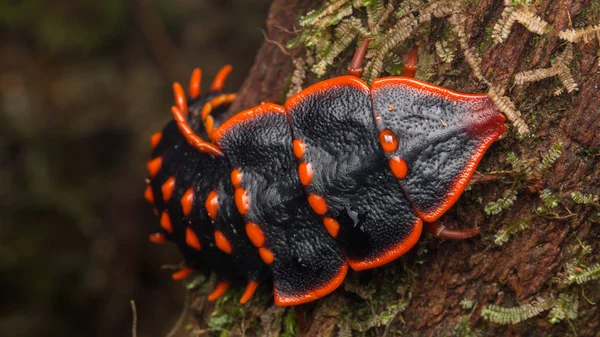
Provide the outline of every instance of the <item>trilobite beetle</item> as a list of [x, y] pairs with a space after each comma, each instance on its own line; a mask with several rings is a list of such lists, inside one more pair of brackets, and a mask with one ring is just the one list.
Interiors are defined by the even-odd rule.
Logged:
[[150, 138], [153, 150], [147, 165], [149, 177], [144, 197], [153, 205], [159, 219], [160, 231], [149, 236], [152, 242], [174, 241], [185, 257], [185, 267], [172, 275], [176, 280], [185, 277], [193, 270], [216, 273], [218, 284], [208, 300], [216, 300], [232, 284], [245, 283], [245, 291], [239, 302], [247, 303], [260, 283], [272, 279], [274, 298], [276, 305], [295, 305], [316, 300], [335, 290], [343, 281], [349, 269], [362, 270], [380, 266], [396, 259], [415, 245], [424, 227], [438, 237], [453, 239], [468, 238], [479, 230], [450, 230], [436, 222], [459, 198], [485, 151], [506, 130], [505, 119], [487, 95], [460, 93], [414, 79], [417, 62], [417, 49], [413, 48], [404, 67], [403, 75], [376, 79], [370, 86], [361, 80], [363, 59], [369, 43], [366, 39], [356, 51], [347, 75], [325, 80], [308, 87], [287, 100], [284, 105], [262, 104], [225, 119], [225, 113], [236, 95], [222, 93], [224, 81], [231, 70], [230, 65], [220, 69], [207, 94], [200, 94], [201, 71], [197, 69], [192, 73], [188, 97], [179, 83], [173, 85], [176, 104], [172, 108], [173, 120]]

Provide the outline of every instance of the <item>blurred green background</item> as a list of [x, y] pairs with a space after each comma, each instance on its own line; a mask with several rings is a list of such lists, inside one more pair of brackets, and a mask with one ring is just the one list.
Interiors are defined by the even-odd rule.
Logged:
[[130, 298], [138, 303], [138, 336], [162, 336], [170, 329], [181, 310], [184, 292], [181, 284], [170, 280], [169, 271], [161, 270], [160, 265], [181, 261], [178, 252], [171, 245], [155, 246], [147, 242], [147, 236], [156, 225], [151, 209], [143, 199], [145, 164], [150, 151], [149, 136], [169, 120], [172, 101], [171, 84], [175, 79], [187, 85], [192, 68], [199, 65], [203, 70], [203, 88], [207, 88], [213, 76], [222, 65], [230, 62], [235, 68], [225, 88], [235, 92], [244, 79], [263, 40], [262, 32], [269, 4], [266, 0], [1, 0], [0, 5], [0, 336], [131, 336]]

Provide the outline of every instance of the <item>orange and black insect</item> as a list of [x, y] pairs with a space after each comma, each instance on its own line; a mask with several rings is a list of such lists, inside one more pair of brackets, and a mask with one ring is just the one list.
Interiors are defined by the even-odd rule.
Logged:
[[215, 300], [233, 283], [243, 283], [247, 289], [239, 302], [244, 303], [251, 298], [259, 283], [272, 279], [275, 304], [295, 305], [315, 300], [335, 290], [343, 281], [349, 269], [362, 270], [381, 266], [401, 256], [416, 244], [424, 227], [439, 237], [457, 239], [473, 236], [478, 230], [450, 230], [434, 222], [456, 202], [486, 150], [506, 129], [505, 120], [487, 95], [462, 94], [414, 79], [416, 68], [416, 47], [411, 51], [402, 76], [379, 78], [369, 86], [360, 79], [362, 62], [368, 43], [366, 39], [358, 49], [349, 68], [349, 75], [325, 80], [305, 89], [286, 101], [285, 105], [263, 104], [224, 119], [224, 114], [236, 95], [222, 93], [223, 83], [231, 69], [228, 65], [218, 73], [208, 93], [200, 95], [200, 71], [196, 68], [191, 78], [188, 98], [178, 83], [173, 85], [176, 105], [172, 107], [173, 119], [162, 131], [151, 136], [153, 151], [148, 165], [149, 178], [145, 198], [155, 207], [161, 229], [149, 239], [158, 243], [172, 240], [184, 254], [186, 267], [172, 275], [177, 280], [194, 270], [217, 273], [218, 285], [208, 299]]

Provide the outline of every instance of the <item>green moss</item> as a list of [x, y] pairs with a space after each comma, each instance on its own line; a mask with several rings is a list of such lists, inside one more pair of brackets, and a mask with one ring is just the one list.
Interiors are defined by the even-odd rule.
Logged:
[[297, 328], [297, 319], [295, 310], [292, 308], [287, 308], [286, 313], [283, 319], [283, 330], [281, 334], [281, 337], [292, 337], [296, 336]]

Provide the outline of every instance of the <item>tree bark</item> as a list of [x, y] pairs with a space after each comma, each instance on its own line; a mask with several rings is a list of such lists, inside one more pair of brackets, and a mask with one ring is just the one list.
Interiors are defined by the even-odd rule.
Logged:
[[[597, 280], [576, 288], [578, 293], [585, 293], [590, 302], [580, 296], [577, 318], [556, 324], [548, 323], [546, 312], [514, 325], [494, 324], [482, 318], [481, 312], [487, 304], [511, 307], [530, 302], [537, 297], [550, 298], [559, 294], [553, 280], [580, 251], [580, 241], [592, 247], [592, 255], [585, 261], [590, 265], [598, 261], [600, 228], [593, 218], [599, 209], [574, 204], [569, 195], [573, 190], [596, 195], [600, 192], [600, 73], [598, 57], [598, 40], [573, 44], [575, 57], [570, 70], [579, 86], [579, 92], [551, 96], [558, 80], [548, 79], [521, 86], [513, 86], [514, 75], [521, 71], [550, 67], [552, 59], [566, 43], [556, 35], [573, 23], [583, 24], [582, 14], [592, 21], [600, 18], [599, 6], [584, 0], [547, 0], [535, 5], [537, 12], [553, 29], [541, 37], [528, 31], [523, 25], [515, 23], [506, 41], [480, 49], [482, 73], [494, 83], [506, 88], [506, 93], [521, 111], [532, 132], [522, 140], [513, 128], [489, 150], [479, 168], [479, 172], [511, 170], [505, 159], [510, 151], [527, 161], [538, 161], [557, 140], [563, 143], [563, 153], [541, 179], [525, 179], [529, 184], [545, 186], [558, 196], [561, 210], [567, 209], [573, 214], [561, 219], [534, 216], [542, 201], [535, 187], [520, 189], [513, 206], [496, 216], [484, 213], [484, 205], [499, 198], [515, 181], [511, 175], [483, 175], [442, 219], [446, 227], [457, 228], [481, 227], [480, 235], [465, 241], [442, 241], [423, 233], [419, 246], [389, 266], [362, 273], [352, 273], [340, 290], [315, 303], [303, 308], [308, 317], [307, 336], [336, 336], [341, 328], [355, 335], [422, 336], [469, 335], [468, 331], [491, 336], [562, 336], [567, 335], [600, 336], [600, 309], [591, 303], [600, 301], [600, 288]], [[299, 16], [321, 5], [321, 0], [274, 0], [266, 24], [267, 40], [259, 51], [254, 65], [230, 111], [237, 112], [265, 101], [284, 103], [284, 89], [293, 69], [292, 58], [303, 55], [302, 48], [287, 51], [282, 48], [295, 34]], [[503, 1], [483, 0], [471, 5], [467, 12], [466, 30], [470, 46], [477, 47], [489, 40], [485, 30], [495, 25], [504, 7]], [[427, 71], [436, 71], [435, 84], [467, 92], [486, 92], [486, 86], [474, 78], [460, 51], [455, 50], [459, 58], [448, 67], [429, 65]], [[392, 294], [408, 306], [387, 324], [361, 333], [360, 322], [344, 322], [344, 313], [369, 308], [373, 316], [389, 308], [389, 297], [386, 302], [374, 295], [383, 288], [400, 289]], [[493, 236], [512, 222], [533, 217], [527, 229], [514, 235], [502, 246], [494, 245]], [[435, 37], [416, 35], [422, 55], [435, 56]], [[465, 299], [473, 301], [473, 309], [466, 310], [459, 303]], [[345, 59], [335, 64], [347, 64], [351, 53], [342, 53]], [[328, 78], [344, 71], [334, 68]], [[305, 87], [318, 80], [310, 76]]]

